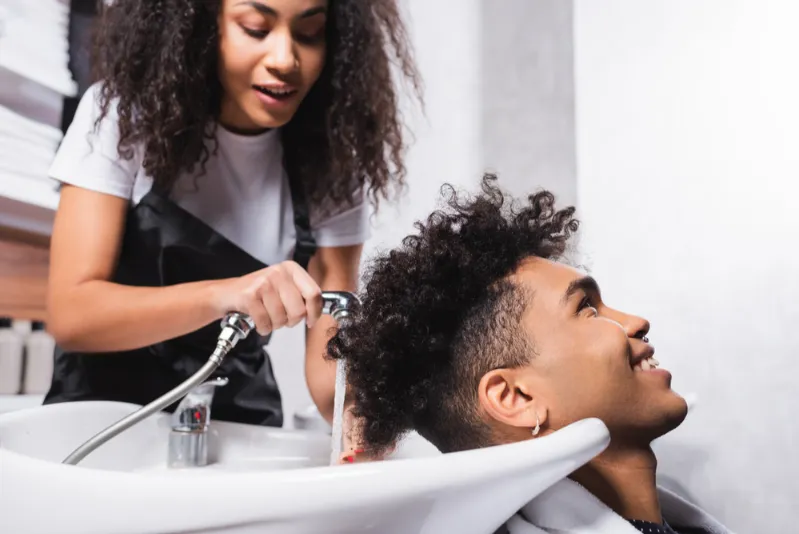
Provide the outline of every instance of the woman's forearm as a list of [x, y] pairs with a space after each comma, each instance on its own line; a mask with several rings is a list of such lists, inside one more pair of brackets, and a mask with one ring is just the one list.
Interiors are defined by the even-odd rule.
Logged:
[[337, 324], [330, 316], [324, 315], [308, 333], [306, 339], [306, 347], [305, 372], [307, 384], [310, 394], [321, 415], [329, 422], [333, 420], [336, 364], [325, 358], [327, 343], [332, 335]]
[[131, 287], [100, 280], [93, 280], [84, 282], [57, 296], [50, 295], [48, 306], [48, 327], [59, 346], [66, 350], [92, 352], [121, 351], [144, 347], [189, 333], [219, 318], [218, 312], [214, 310], [212, 294], [215, 282], [196, 282], [164, 287]]
[[[325, 357], [327, 350], [327, 344], [337, 328], [337, 322], [330, 315], [323, 315], [308, 333], [306, 339], [305, 371], [307, 384], [310, 394], [320, 413], [328, 422], [332, 422], [334, 409], [336, 364]], [[360, 260], [363, 245], [353, 245], [340, 247], [320, 248], [310, 262], [308, 271], [324, 291], [357, 291]]]

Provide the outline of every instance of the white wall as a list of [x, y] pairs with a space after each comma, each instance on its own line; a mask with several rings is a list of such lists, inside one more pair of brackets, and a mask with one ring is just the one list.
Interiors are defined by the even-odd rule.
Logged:
[[[384, 204], [374, 221], [373, 237], [365, 248], [365, 260], [374, 255], [377, 250], [396, 247], [402, 238], [413, 231], [413, 223], [435, 209], [441, 185], [446, 182], [473, 189], [481, 175], [480, 124], [480, 106], [481, 90], [479, 74], [480, 61], [479, 0], [404, 0], [408, 24], [418, 63], [425, 85], [425, 114], [406, 99], [403, 105], [406, 120], [415, 140], [407, 156], [408, 185], [404, 199], [395, 206]], [[269, 349], [283, 398], [287, 424], [291, 424], [291, 413], [312, 403], [304, 381], [303, 327], [278, 331], [270, 344]]]
[[789, 532], [795, 523], [795, 503], [799, 502], [799, 464], [794, 443], [799, 439], [799, 418], [794, 407], [799, 393], [799, 306], [798, 251], [799, 210], [793, 209], [799, 188], [799, 73], [797, 67], [799, 4], [792, 0], [577, 0], [575, 6], [575, 53], [579, 204], [584, 224], [583, 248], [607, 299], [618, 308], [650, 317], [659, 360], [674, 372], [676, 389], [699, 393], [697, 409], [679, 430], [661, 442], [661, 469], [738, 532]]
[[552, 191], [562, 205], [573, 205], [576, 201], [576, 177], [572, 13], [572, 0], [503, 0], [481, 2], [481, 78], [483, 86], [481, 117], [481, 149], [485, 168], [498, 172], [500, 185], [515, 196], [525, 196], [542, 187]]

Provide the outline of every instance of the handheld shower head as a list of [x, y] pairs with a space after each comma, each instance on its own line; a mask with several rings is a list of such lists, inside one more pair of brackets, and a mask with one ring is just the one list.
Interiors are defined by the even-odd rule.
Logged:
[[[219, 364], [228, 352], [240, 341], [248, 336], [255, 326], [251, 318], [243, 313], [231, 312], [225, 316], [221, 322], [222, 329], [218, 338], [216, 350], [210, 359]], [[321, 293], [323, 304], [322, 313], [330, 315], [338, 322], [348, 317], [353, 310], [360, 306], [360, 301], [356, 295], [349, 292], [329, 291]]]
[[330, 291], [328, 292], [322, 292], [323, 306], [322, 313], [331, 315], [337, 322], [349, 316], [351, 312], [359, 307], [362, 304], [356, 295], [349, 292]]

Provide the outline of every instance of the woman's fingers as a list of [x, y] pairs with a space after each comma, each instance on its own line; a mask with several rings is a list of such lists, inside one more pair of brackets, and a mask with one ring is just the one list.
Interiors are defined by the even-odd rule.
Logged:
[[286, 262], [286, 267], [290, 275], [295, 286], [299, 292], [304, 302], [306, 320], [309, 327], [313, 327], [321, 315], [322, 309], [322, 304], [321, 289], [314, 279], [310, 275], [307, 271], [294, 262]]
[[272, 331], [287, 326], [296, 326], [303, 318], [307, 319], [309, 327], [313, 325], [321, 314], [322, 305], [321, 290], [318, 285], [307, 272], [294, 262], [285, 262], [269, 268], [265, 272], [260, 291], [260, 296], [262, 304], [268, 314]]
[[243, 298], [244, 302], [244, 306], [239, 306], [237, 310], [245, 313], [250, 316], [254, 323], [257, 331], [260, 335], [264, 336], [270, 333], [273, 328], [272, 321], [268, 312], [264, 305], [262, 294], [263, 294], [263, 286], [266, 276], [257, 277], [249, 287], [245, 288]]
[[388, 451], [382, 454], [375, 454], [360, 448], [361, 449], [350, 450], [349, 452], [345, 452], [340, 455], [339, 464], [362, 463], [380, 461], [385, 460], [391, 453]]
[[245, 313], [251, 317], [259, 334], [264, 335], [285, 326], [294, 326], [306, 318], [310, 328], [320, 318], [322, 307], [321, 289], [309, 274], [296, 263], [288, 261], [236, 279], [230, 279], [215, 287], [211, 296], [214, 306], [224, 313], [235, 311]]
[[280, 289], [281, 285], [285, 284], [282, 273], [277, 269], [271, 269], [267, 272], [262, 284], [260, 293], [262, 304], [268, 313], [272, 326], [272, 330], [276, 330], [285, 326], [288, 322], [288, 314], [281, 298]]
[[306, 305], [298, 287], [295, 284], [289, 273], [283, 273], [281, 276], [281, 284], [278, 291], [287, 316], [287, 326], [293, 327], [299, 323], [302, 319], [306, 317]]

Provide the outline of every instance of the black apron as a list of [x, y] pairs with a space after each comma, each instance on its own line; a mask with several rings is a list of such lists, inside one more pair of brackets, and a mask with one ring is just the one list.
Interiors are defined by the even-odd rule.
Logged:
[[[165, 192], [152, 190], [128, 214], [119, 261], [112, 281], [125, 285], [145, 287], [161, 287], [183, 283], [237, 277], [265, 268], [265, 264], [254, 258], [170, 200]], [[215, 347], [220, 330], [219, 321], [214, 321], [195, 332], [141, 349], [110, 353], [91, 353], [69, 352], [56, 348], [52, 385], [44, 400], [44, 404], [86, 400], [105, 400], [147, 404], [187, 379], [205, 364]], [[281, 399], [269, 359], [263, 349], [269, 339], [254, 331], [230, 352], [213, 375], [228, 377], [228, 385], [216, 389], [212, 406], [213, 419], [280, 427], [283, 422]], [[297, 238], [293, 259], [305, 269], [317, 248], [311, 232], [307, 206], [301, 184], [291, 179], [290, 185]], [[177, 402], [166, 410], [175, 410]]]

